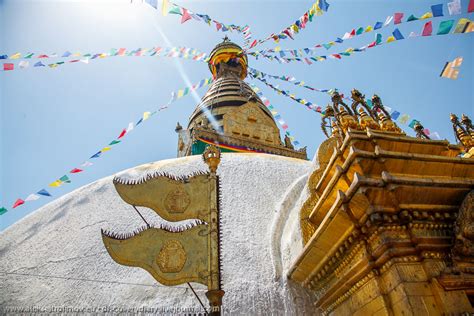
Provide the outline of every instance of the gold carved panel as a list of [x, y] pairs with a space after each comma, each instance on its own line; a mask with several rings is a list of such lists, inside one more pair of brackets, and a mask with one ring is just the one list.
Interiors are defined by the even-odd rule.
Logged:
[[114, 261], [122, 265], [142, 268], [149, 272], [156, 280], [162, 284], [170, 286], [181, 284], [188, 282], [195, 282], [207, 285], [208, 273], [208, 241], [209, 227], [206, 225], [198, 225], [192, 228], [182, 231], [175, 232], [159, 228], [149, 228], [127, 238], [106, 232], [102, 232], [102, 238], [108, 252]]
[[184, 179], [171, 178], [171, 177], [164, 175], [149, 176], [143, 180], [134, 181], [122, 180], [118, 178], [114, 179], [114, 185], [121, 198], [126, 202], [132, 205], [148, 207], [152, 209], [160, 216], [168, 221], [174, 222], [189, 219], [199, 219], [206, 221], [209, 211], [208, 175], [203, 174]]
[[280, 145], [280, 132], [273, 119], [267, 116], [259, 106], [254, 102], [249, 102], [231, 111], [224, 115], [223, 122], [224, 133], [227, 135], [231, 135], [251, 138], [251, 139], [259, 141], [266, 144]]

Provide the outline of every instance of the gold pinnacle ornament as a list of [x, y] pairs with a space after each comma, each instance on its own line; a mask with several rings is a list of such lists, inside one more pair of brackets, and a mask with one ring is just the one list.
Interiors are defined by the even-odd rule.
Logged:
[[134, 207], [141, 206], [151, 208], [161, 217], [169, 222], [187, 221], [186, 225], [176, 228], [163, 225], [156, 227], [145, 226], [130, 234], [119, 234], [102, 230], [102, 238], [109, 255], [118, 263], [123, 265], [143, 268], [147, 271], [161, 284], [171, 286], [191, 282], [207, 285], [208, 289], [206, 293], [211, 307], [210, 315], [220, 315], [224, 291], [221, 290], [220, 267], [219, 213], [218, 204], [218, 178], [216, 173], [220, 160], [220, 151], [214, 146], [209, 146], [203, 154], [203, 159], [210, 168], [210, 173], [202, 173], [180, 178], [164, 174], [157, 173], [136, 181], [114, 178], [114, 184], [118, 193], [123, 200]]

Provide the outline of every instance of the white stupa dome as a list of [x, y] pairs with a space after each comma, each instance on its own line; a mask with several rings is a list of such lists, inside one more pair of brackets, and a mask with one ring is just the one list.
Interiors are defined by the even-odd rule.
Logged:
[[[44, 308], [47, 312], [54, 308], [80, 312], [82, 308], [91, 308], [95, 311], [121, 311], [140, 312], [155, 308], [155, 312], [169, 314], [186, 308], [195, 312], [202, 311], [197, 300], [185, 284], [168, 288], [157, 283], [149, 273], [142, 269], [122, 266], [113, 261], [105, 249], [101, 237], [101, 228], [126, 233], [143, 226], [143, 222], [133, 208], [122, 200], [116, 192], [110, 176], [80, 188], [39, 209], [0, 233], [0, 303], [2, 307]], [[298, 315], [314, 313], [313, 298], [301, 287], [287, 280], [285, 270], [298, 252], [303, 248], [299, 231], [299, 210], [306, 196], [305, 185], [313, 164], [309, 161], [265, 154], [231, 154], [225, 153], [218, 168], [221, 190], [220, 214], [221, 222], [222, 283], [225, 293], [223, 303], [224, 314], [287, 314]], [[197, 171], [208, 171], [200, 156], [192, 156], [142, 165], [119, 173], [119, 177], [136, 179], [159, 170], [173, 175], [184, 176]], [[151, 223], [161, 221], [152, 210], [141, 207], [140, 212]], [[204, 285], [192, 284], [208, 308]]]

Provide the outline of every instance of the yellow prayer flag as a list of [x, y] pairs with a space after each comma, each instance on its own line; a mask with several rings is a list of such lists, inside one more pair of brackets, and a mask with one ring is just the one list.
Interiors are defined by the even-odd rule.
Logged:
[[275, 47], [274, 51], [276, 52], [280, 52], [281, 51], [281, 47], [280, 46], [276, 46], [278, 47]]
[[177, 98], [180, 98], [184, 96], [184, 90], [180, 89], [182, 90], [179, 90], [177, 94]]
[[8, 58], [11, 59], [17, 59], [21, 57], [21, 53], [16, 53], [12, 55]]
[[370, 24], [365, 30], [365, 32], [369, 32], [373, 31], [373, 28]]
[[391, 37], [388, 37], [386, 42], [388, 43], [392, 42], [396, 40], [394, 36], [389, 36]]
[[411, 117], [407, 114], [403, 114], [399, 119], [399, 122], [403, 124], [406, 124], [410, 118]]
[[149, 112], [144, 112], [143, 115], [143, 119], [144, 121], [148, 119], [149, 118], [151, 113]]
[[452, 66], [453, 67], [460, 67], [463, 61], [463, 57], [460, 57], [456, 58], [454, 61], [453, 59]]
[[354, 51], [354, 48], [351, 47], [347, 49], [344, 51], [350, 53]]
[[469, 22], [466, 28], [465, 33], [467, 33], [474, 32], [474, 22], [472, 21], [470, 22]]
[[291, 30], [293, 30], [294, 33], [298, 33], [299, 31], [298, 26], [294, 24], [290, 26]]
[[62, 183], [62, 181], [58, 180], [55, 181], [49, 184], [50, 187], [59, 187]]
[[430, 12], [425, 13], [422, 17], [421, 15], [420, 20], [431, 18], [433, 17], [433, 14]]
[[105, 148], [101, 149], [101, 152], [105, 152], [110, 150], [112, 148], [108, 147], [103, 147]]
[[162, 14], [163, 16], [167, 16], [168, 14], [169, 1], [167, 0], [163, 0], [162, 5]]
[[472, 24], [469, 19], [465, 18], [460, 18], [453, 33], [463, 33], [465, 32], [467, 28], [466, 25], [467, 23]]

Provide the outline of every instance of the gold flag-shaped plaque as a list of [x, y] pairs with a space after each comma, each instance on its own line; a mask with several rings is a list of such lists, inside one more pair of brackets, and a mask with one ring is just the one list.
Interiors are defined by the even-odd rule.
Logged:
[[160, 216], [166, 220], [172, 222], [181, 221], [187, 219], [199, 219], [204, 221], [208, 220], [210, 207], [209, 202], [209, 179], [207, 174], [200, 174], [185, 178], [178, 178], [163, 174], [156, 174], [137, 181], [114, 178], [114, 184], [116, 189], [122, 199], [131, 205], [148, 207], [152, 209]]
[[208, 272], [209, 259], [208, 250], [208, 239], [209, 229], [208, 225], [200, 224], [189, 229], [177, 231], [172, 231], [168, 228], [164, 227], [158, 228], [147, 228], [139, 231], [133, 234], [123, 235], [102, 231], [102, 238], [108, 252], [115, 262], [123, 265], [142, 268], [149, 272], [159, 283], [169, 286], [181, 284], [188, 282], [195, 282], [207, 285], [209, 273]]

